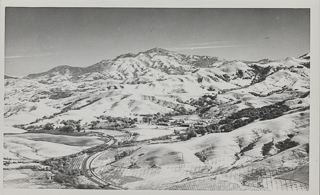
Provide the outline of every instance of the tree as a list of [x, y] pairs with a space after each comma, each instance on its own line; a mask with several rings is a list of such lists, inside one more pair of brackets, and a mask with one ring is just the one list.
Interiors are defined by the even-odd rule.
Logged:
[[197, 137], [197, 134], [196, 134], [194, 129], [190, 129], [188, 132], [187, 137], [188, 140], [192, 138], [193, 137]]
[[180, 131], [175, 129], [174, 132], [175, 135], [179, 135], [180, 133]]
[[186, 141], [187, 139], [187, 135], [181, 134], [180, 133], [179, 138], [181, 141]]
[[198, 130], [201, 135], [205, 135], [207, 132], [205, 128], [203, 127], [199, 127], [199, 130]]
[[289, 139], [287, 139], [283, 141], [281, 141], [275, 144], [275, 145], [280, 151], [281, 152], [288, 149], [296, 146], [300, 144], [299, 143], [288, 138]]
[[76, 129], [79, 133], [81, 129], [81, 126], [78, 124], [76, 125]]
[[243, 77], [243, 71], [242, 70], [238, 70], [236, 73], [237, 76], [241, 78]]
[[70, 125], [65, 125], [67, 126], [63, 126], [61, 129], [61, 131], [66, 132], [73, 132], [75, 130], [74, 126]]
[[203, 77], [198, 77], [197, 80], [198, 83], [202, 83], [203, 79]]
[[269, 142], [263, 145], [262, 150], [262, 155], [264, 156], [268, 154], [269, 154], [269, 152], [272, 148], [274, 144], [272, 140], [271, 142]]
[[222, 127], [220, 128], [225, 132], [231, 132], [233, 129], [231, 125], [230, 124], [226, 124]]
[[54, 130], [54, 128], [53, 123], [46, 123], [43, 128], [45, 130]]

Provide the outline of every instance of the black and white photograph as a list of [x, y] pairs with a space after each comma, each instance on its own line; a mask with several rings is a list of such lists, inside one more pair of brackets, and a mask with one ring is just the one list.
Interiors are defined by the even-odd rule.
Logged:
[[4, 50], [3, 64], [3, 137], [2, 189], [45, 189], [96, 190], [107, 193], [112, 190], [221, 191], [294, 192], [309, 193], [315, 186], [310, 184], [319, 168], [318, 161], [318, 132], [319, 84], [312, 85], [312, 80], [318, 82], [318, 72], [315, 80], [311, 75], [319, 70], [319, 53], [314, 52], [312, 35], [312, 14], [315, 10], [308, 6], [294, 7], [216, 7], [212, 5], [207, 7], [159, 6], [154, 7], [134, 6], [78, 6], [74, 1], [74, 6], [2, 5]]

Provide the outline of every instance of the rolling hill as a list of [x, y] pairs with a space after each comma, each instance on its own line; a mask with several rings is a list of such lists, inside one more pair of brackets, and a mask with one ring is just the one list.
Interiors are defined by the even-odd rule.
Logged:
[[[242, 61], [238, 60], [229, 61], [215, 57], [191, 55], [186, 55], [158, 48], [135, 54], [127, 54], [121, 55], [112, 60], [105, 60], [87, 67], [58, 66], [46, 72], [31, 74], [21, 78], [5, 77], [5, 123], [10, 126], [16, 124], [27, 124], [38, 120], [36, 124], [55, 123], [59, 120], [64, 120], [68, 119], [81, 120], [81, 123], [89, 123], [96, 116], [104, 115], [133, 117], [139, 115], [162, 113], [173, 113], [178, 109], [182, 107], [191, 112], [197, 113], [198, 106], [189, 103], [207, 94], [217, 97], [210, 104], [200, 105], [207, 110], [202, 115], [211, 118], [217, 118], [245, 108], [266, 106], [277, 102], [295, 99], [310, 91], [310, 70], [306, 64], [310, 64], [310, 58], [308, 54], [295, 58], [291, 57], [281, 60], [262, 60], [255, 62]], [[308, 102], [307, 97], [300, 101]]]

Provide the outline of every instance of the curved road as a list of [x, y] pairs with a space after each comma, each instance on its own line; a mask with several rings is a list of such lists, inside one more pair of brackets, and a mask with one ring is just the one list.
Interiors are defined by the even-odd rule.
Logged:
[[[90, 155], [86, 158], [84, 160], [82, 163], [82, 164], [81, 168], [85, 176], [91, 181], [99, 185], [100, 186], [104, 186], [105, 189], [111, 189], [118, 190], [125, 189], [118, 186], [113, 185], [103, 180], [97, 176], [91, 168], [91, 165], [94, 159], [95, 159], [105, 151], [105, 150], [103, 151], [93, 153], [95, 154]], [[109, 135], [108, 135], [111, 139], [112, 143], [109, 145], [109, 142], [105, 144], [111, 146], [117, 143], [117, 140], [113, 137]]]

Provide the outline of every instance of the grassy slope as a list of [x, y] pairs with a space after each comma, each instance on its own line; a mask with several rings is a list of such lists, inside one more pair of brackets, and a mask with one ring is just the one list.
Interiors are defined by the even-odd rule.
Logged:
[[[182, 161], [182, 155], [184, 164], [203, 163], [193, 154], [207, 148], [212, 147], [208, 153], [208, 160], [218, 157], [234, 157], [235, 153], [239, 152], [240, 148], [236, 141], [237, 136], [243, 138], [243, 146], [246, 146], [253, 141], [255, 134], [251, 131], [256, 130], [267, 129], [271, 132], [266, 134], [260, 133], [262, 136], [258, 141], [255, 147], [251, 150], [245, 153], [245, 156], [249, 156], [255, 158], [262, 158], [261, 150], [262, 144], [269, 142], [274, 138], [275, 142], [286, 140], [288, 134], [294, 131], [300, 132], [292, 139], [297, 141], [301, 144], [308, 143], [309, 138], [308, 135], [309, 127], [297, 128], [297, 124], [304, 122], [309, 115], [309, 111], [304, 111], [302, 117], [300, 113], [295, 113], [280, 117], [276, 119], [256, 122], [240, 128], [234, 131], [228, 133], [210, 134], [202, 137], [194, 138], [188, 141], [170, 144], [145, 145], [141, 147], [142, 148], [129, 157], [124, 158], [117, 162], [120, 164], [129, 164], [131, 157], [136, 158], [139, 166], [146, 167], [151, 166], [154, 164], [161, 166], [162, 165], [179, 165]], [[145, 155], [138, 156], [138, 155], [143, 153]]]

